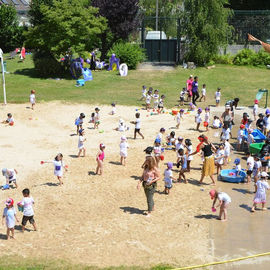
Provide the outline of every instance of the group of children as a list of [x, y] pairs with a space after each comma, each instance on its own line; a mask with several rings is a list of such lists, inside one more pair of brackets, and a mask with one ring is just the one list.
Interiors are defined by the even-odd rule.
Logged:
[[140, 100], [144, 100], [146, 104], [146, 108], [148, 111], [151, 107], [151, 103], [153, 99], [153, 109], [157, 111], [158, 112], [162, 112], [164, 107], [164, 105], [165, 95], [160, 95], [158, 89], [154, 90], [151, 86], [147, 91], [147, 88], [144, 84], [142, 87], [142, 95]]

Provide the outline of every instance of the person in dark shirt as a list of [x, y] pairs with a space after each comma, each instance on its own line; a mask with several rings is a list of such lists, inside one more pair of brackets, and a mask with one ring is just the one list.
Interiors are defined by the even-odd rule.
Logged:
[[264, 117], [262, 113], [261, 113], [257, 116], [259, 116], [259, 118], [256, 122], [256, 126], [262, 133], [264, 132], [265, 124]]

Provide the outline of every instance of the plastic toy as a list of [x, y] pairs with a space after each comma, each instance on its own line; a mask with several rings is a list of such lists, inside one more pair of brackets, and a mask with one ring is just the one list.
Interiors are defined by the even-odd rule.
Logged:
[[264, 144], [265, 143], [254, 143], [249, 145], [249, 150], [251, 154], [256, 154], [260, 152]]
[[10, 122], [9, 125], [9, 126], [13, 126], [14, 124], [14, 122]]
[[247, 173], [242, 170], [237, 174], [237, 171], [233, 169], [224, 169], [226, 170], [222, 170], [220, 174], [220, 177], [222, 181], [233, 183], [238, 183], [246, 181], [245, 180], [246, 174]]
[[6, 184], [2, 187], [3, 189], [4, 190], [11, 188], [9, 186], [9, 184]]
[[121, 59], [117, 58], [115, 54], [112, 54], [111, 58], [109, 60], [109, 66], [108, 71], [112, 70], [114, 71], [119, 70], [119, 66], [120, 60]]
[[208, 127], [208, 122], [204, 121], [203, 125], [205, 126], [203, 127]]
[[175, 108], [173, 108], [172, 111], [172, 115], [177, 115], [178, 114], [178, 110]]
[[104, 130], [100, 130], [99, 133], [104, 133]]
[[212, 212], [216, 212], [216, 208], [214, 207], [212, 207]]
[[123, 63], [119, 66], [119, 70], [120, 76], [127, 76], [128, 74], [128, 66], [125, 64]]
[[[259, 130], [258, 129], [254, 129], [252, 133], [251, 132], [252, 136], [253, 134], [254, 140], [256, 143], [260, 143], [264, 141], [266, 138], [266, 136]], [[247, 140], [248, 133], [247, 129], [244, 130], [244, 135]]]
[[24, 208], [21, 204], [21, 202], [17, 203], [18, 210], [19, 212], [23, 212]]
[[164, 160], [164, 156], [162, 155], [160, 155], [161, 162], [162, 161]]
[[43, 165], [44, 163], [44, 161], [41, 161], [40, 164]]

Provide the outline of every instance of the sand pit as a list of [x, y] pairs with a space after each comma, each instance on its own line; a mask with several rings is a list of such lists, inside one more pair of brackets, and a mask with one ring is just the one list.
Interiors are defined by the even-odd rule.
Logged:
[[[176, 123], [173, 116], [166, 114], [150, 116], [145, 110], [140, 110], [142, 121], [142, 132], [145, 136], [145, 140], [140, 139], [132, 140], [134, 125], [129, 124], [130, 130], [126, 132], [130, 146], [126, 167], [119, 165], [119, 146], [121, 133], [113, 130], [117, 125], [120, 117], [128, 122], [134, 119], [135, 107], [117, 106], [117, 114], [113, 116], [108, 115], [111, 108], [107, 106], [101, 106], [101, 123], [100, 128], [104, 133], [89, 128], [88, 121], [96, 106], [84, 105], [72, 105], [57, 103], [38, 104], [35, 111], [26, 108], [26, 104], [2, 106], [0, 110], [1, 119], [5, 119], [6, 112], [12, 112], [15, 119], [14, 127], [0, 125], [1, 167], [17, 168], [19, 189], [0, 191], [0, 200], [3, 209], [3, 201], [10, 196], [17, 202], [22, 198], [21, 190], [28, 186], [36, 202], [35, 209], [35, 216], [39, 232], [27, 231], [23, 234], [16, 230], [16, 240], [4, 241], [5, 226], [0, 229], [1, 255], [17, 255], [26, 257], [63, 259], [78, 263], [97, 266], [137, 265], [146, 266], [162, 263], [173, 265], [187, 265], [211, 261], [211, 253], [209, 249], [209, 221], [199, 217], [210, 212], [211, 202], [208, 197], [209, 185], [201, 187], [197, 185], [200, 175], [201, 159], [197, 155], [192, 164], [193, 170], [187, 176], [189, 184], [175, 184], [169, 196], [163, 195], [164, 186], [163, 181], [159, 181], [155, 201], [155, 211], [149, 219], [143, 213], [147, 208], [144, 192], [136, 190], [137, 181], [142, 172], [141, 166], [145, 157], [143, 150], [146, 146], [151, 145], [160, 128], [165, 126], [167, 135], [171, 130], [176, 130], [176, 135], [192, 139], [194, 148], [197, 144], [198, 133], [193, 130], [195, 126], [193, 114], [186, 115], [179, 130], [171, 129]], [[76, 159], [77, 151], [78, 136], [70, 136], [75, 132], [74, 119], [83, 111], [87, 116], [85, 121], [87, 157]], [[69, 170], [64, 177], [64, 186], [59, 187], [53, 173], [53, 166], [49, 164], [40, 165], [40, 160], [52, 160], [59, 151], [63, 153], [65, 163], [69, 165]], [[100, 142], [106, 145], [105, 167], [103, 177], [94, 175], [96, 165], [95, 157]], [[176, 152], [166, 151], [164, 161], [160, 167], [163, 174], [166, 162], [176, 160]], [[219, 112], [223, 112], [223, 108], [218, 108]], [[211, 129], [208, 134], [215, 134]], [[206, 182], [211, 183], [210, 179], [206, 178]], [[1, 185], [5, 179], [1, 177]], [[22, 215], [18, 213], [20, 221]], [[178, 176], [176, 171], [173, 176]]]

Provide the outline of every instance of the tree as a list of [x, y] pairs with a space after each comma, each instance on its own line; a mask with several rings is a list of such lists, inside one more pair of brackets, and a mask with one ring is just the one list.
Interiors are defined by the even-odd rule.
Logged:
[[23, 43], [22, 32], [23, 31], [21, 27], [19, 27], [17, 15], [16, 11], [14, 7], [10, 5], [0, 5], [0, 47], [4, 52], [8, 52], [15, 49], [16, 47], [20, 47]]
[[227, 39], [231, 32], [232, 28], [228, 23], [228, 19], [232, 12], [228, 9], [224, 8], [224, 4], [226, 4], [228, 0], [184, 0], [184, 9], [181, 27], [184, 30], [183, 35], [185, 36], [188, 49], [186, 56], [186, 60], [193, 61], [200, 65], [207, 63], [218, 51], [220, 47], [227, 45]]
[[100, 42], [99, 35], [106, 30], [106, 19], [97, 15], [98, 9], [91, 6], [88, 0], [52, 0], [52, 5], [47, 5], [43, 3], [40, 6], [40, 10], [42, 18], [42, 23], [37, 22], [36, 26], [30, 29], [28, 33], [26, 34], [28, 46], [43, 51], [50, 53], [55, 59], [58, 59], [66, 53], [70, 49], [78, 53], [81, 53], [85, 51], [89, 51], [98, 46]]
[[53, 1], [51, 0], [32, 0], [30, 4], [30, 9], [28, 15], [29, 15], [31, 24], [34, 26], [41, 24], [42, 24], [43, 17], [43, 13], [41, 11], [41, 4], [49, 6], [52, 5]]
[[235, 10], [269, 10], [270, 8], [270, 3], [269, 1], [261, 0], [230, 0], [228, 4], [229, 7]]

